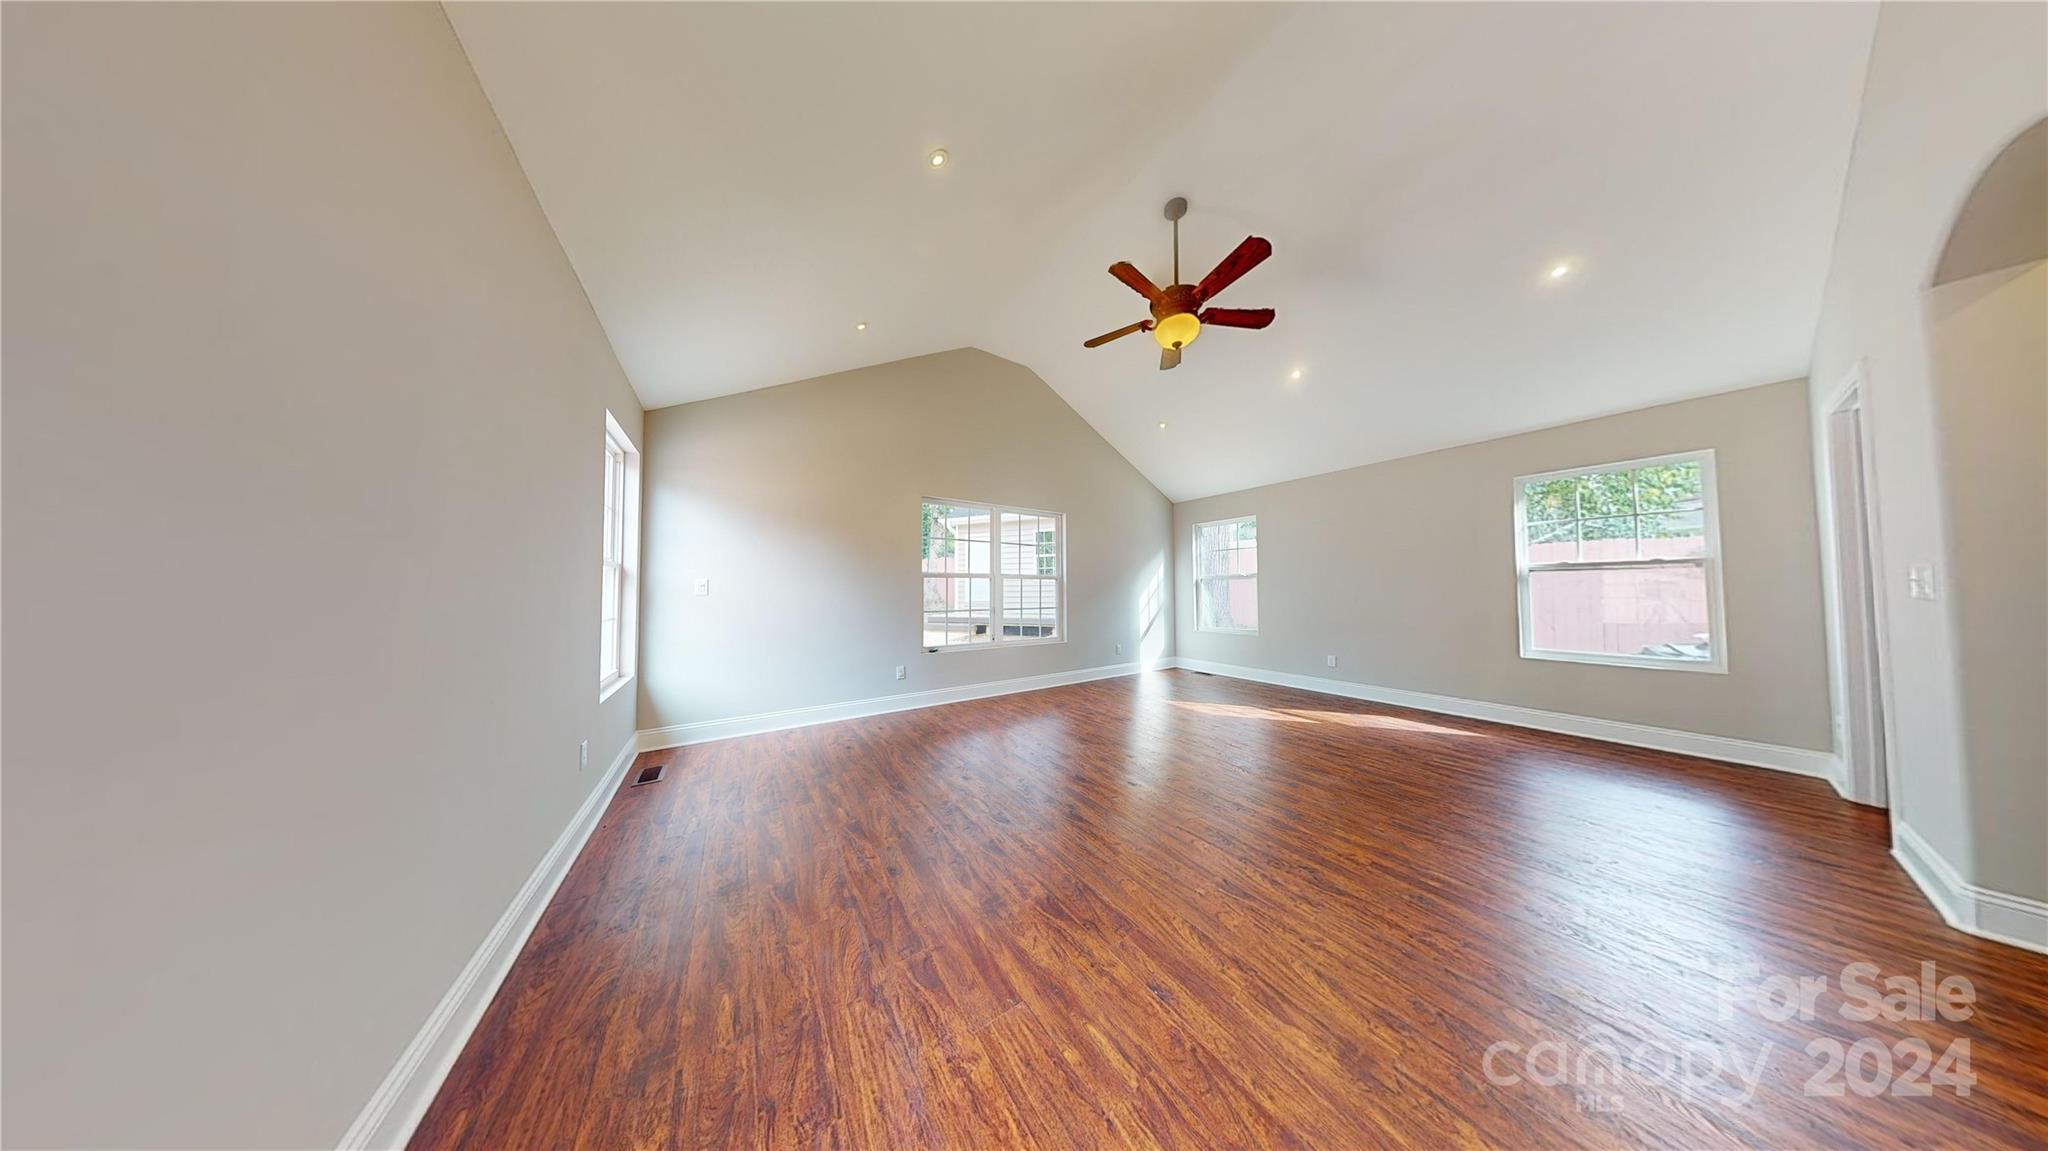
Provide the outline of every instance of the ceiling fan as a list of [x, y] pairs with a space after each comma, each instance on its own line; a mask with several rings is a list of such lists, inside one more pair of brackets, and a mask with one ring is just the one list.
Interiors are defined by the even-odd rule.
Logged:
[[1273, 309], [1208, 308], [1205, 303], [1270, 256], [1273, 248], [1268, 240], [1253, 235], [1245, 239], [1195, 286], [1179, 283], [1178, 221], [1187, 213], [1187, 199], [1177, 196], [1165, 204], [1164, 216], [1174, 223], [1174, 282], [1162, 290], [1128, 261], [1111, 264], [1108, 273], [1149, 300], [1152, 319], [1140, 321], [1083, 342], [1085, 347], [1093, 348], [1138, 331], [1151, 331], [1161, 348], [1160, 370], [1169, 370], [1179, 365], [1182, 349], [1196, 340], [1204, 324], [1260, 330], [1271, 323], [1275, 314]]

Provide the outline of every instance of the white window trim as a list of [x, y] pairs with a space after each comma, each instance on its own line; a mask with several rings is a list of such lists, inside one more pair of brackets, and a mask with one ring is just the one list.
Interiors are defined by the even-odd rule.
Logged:
[[599, 703], [603, 702], [632, 681], [637, 670], [637, 621], [640, 539], [641, 454], [613, 415], [605, 411], [605, 438], [608, 446], [621, 452], [625, 459], [625, 476], [622, 497], [622, 551], [620, 575], [618, 629], [618, 671], [610, 676], [600, 676]]
[[[1193, 578], [1190, 590], [1197, 632], [1216, 634], [1257, 636], [1258, 628], [1228, 628], [1203, 626], [1200, 600], [1202, 575], [1199, 565], [1199, 538], [1203, 528], [1225, 524], [1233, 524], [1248, 521], [1256, 524], [1258, 520], [1256, 513], [1219, 518], [1194, 524], [1190, 536], [1190, 553]], [[1235, 580], [1257, 580], [1262, 572], [1240, 575], [1224, 575], [1208, 577]]]
[[[1518, 476], [1512, 482], [1520, 653], [1523, 659], [1714, 674], [1727, 674], [1729, 644], [1722, 584], [1722, 553], [1718, 517], [1718, 491], [1714, 449], [1701, 449]], [[1567, 561], [1532, 565], [1528, 561], [1525, 489], [1529, 483], [1664, 464], [1697, 461], [1701, 466], [1706, 555], [1698, 560]], [[1699, 562], [1705, 571], [1712, 658], [1704, 662], [1641, 656], [1561, 651], [1534, 647], [1529, 578], [1531, 571], [1622, 569]]]
[[[918, 634], [922, 640], [924, 615], [923, 580], [927, 578], [990, 578], [991, 640], [988, 644], [919, 645], [926, 654], [944, 654], [1066, 644], [1071, 616], [1067, 590], [1067, 542], [1064, 513], [993, 503], [988, 501], [929, 496], [920, 499], [919, 515], [924, 504], [939, 504], [976, 509], [987, 509], [990, 513], [991, 549], [990, 575], [963, 573], [919, 573], [917, 609]], [[1005, 513], [1053, 519], [1055, 527], [1056, 570], [1053, 576], [1023, 576], [1000, 573], [1000, 519]], [[1002, 633], [1002, 580], [1007, 579], [1048, 579], [1054, 579], [1058, 604], [1057, 633], [1054, 637], [1005, 637]]]

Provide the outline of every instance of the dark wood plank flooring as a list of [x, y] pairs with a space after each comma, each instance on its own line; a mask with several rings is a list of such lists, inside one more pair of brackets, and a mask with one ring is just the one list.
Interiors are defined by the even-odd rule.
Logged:
[[[1888, 856], [1885, 814], [1844, 803], [1818, 781], [1182, 672], [1165, 672], [666, 751], [668, 779], [618, 794], [413, 1138], [413, 1148], [1376, 1147], [1904, 1147], [2048, 1146], [2048, 958], [1948, 930]], [[1968, 1040], [1974, 1088], [1912, 1096], [1806, 1093], [1822, 1062], [1806, 1048]], [[1835, 980], [1857, 961], [1916, 977], [1924, 960], [1974, 983], [1974, 1015], [1959, 1023], [1844, 1019]], [[1724, 999], [1756, 974], [1828, 979], [1811, 1020]]]

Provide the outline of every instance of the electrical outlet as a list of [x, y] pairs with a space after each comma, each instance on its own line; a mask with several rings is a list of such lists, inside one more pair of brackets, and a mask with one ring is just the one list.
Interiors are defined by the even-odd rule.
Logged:
[[895, 668], [895, 679], [904, 681], [907, 677], [907, 668], [903, 665], [897, 665]]
[[695, 578], [693, 590], [695, 595], [700, 596], [708, 596], [710, 593], [710, 583], [708, 578], [701, 577], [696, 579]]
[[1114, 653], [1117, 655], [1121, 655], [1122, 651], [1122, 647], [1121, 643], [1114, 644]]
[[589, 747], [588, 740], [580, 741], [579, 748], [579, 773], [587, 768]]
[[1326, 667], [1335, 669], [1338, 665], [1338, 657], [1334, 654], [1326, 656]]

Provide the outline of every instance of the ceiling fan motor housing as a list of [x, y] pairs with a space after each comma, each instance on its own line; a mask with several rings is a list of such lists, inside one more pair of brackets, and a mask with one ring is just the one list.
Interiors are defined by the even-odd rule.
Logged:
[[[1151, 302], [1150, 309], [1155, 321], [1154, 335], [1162, 347], [1177, 348], [1191, 344], [1199, 333], [1200, 324], [1195, 315], [1198, 305], [1195, 286], [1175, 283], [1163, 289], [1158, 298]], [[1187, 319], [1174, 319], [1183, 316]]]

